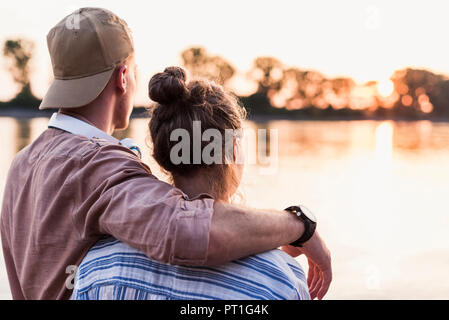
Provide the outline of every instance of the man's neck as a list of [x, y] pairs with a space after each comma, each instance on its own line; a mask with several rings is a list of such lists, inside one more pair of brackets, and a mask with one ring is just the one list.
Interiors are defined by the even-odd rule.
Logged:
[[76, 109], [60, 109], [59, 112], [66, 115], [71, 116], [88, 123], [93, 126], [111, 135], [114, 133], [115, 127], [111, 121], [105, 117], [101, 117], [100, 114], [90, 114], [87, 112], [83, 112], [78, 108]]

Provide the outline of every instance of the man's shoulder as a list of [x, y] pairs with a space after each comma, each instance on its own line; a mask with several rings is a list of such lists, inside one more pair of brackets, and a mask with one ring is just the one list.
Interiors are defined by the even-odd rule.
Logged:
[[92, 149], [96, 148], [96, 144], [88, 139], [84, 137], [66, 132], [58, 129], [49, 128], [40, 134], [38, 138], [18, 152], [15, 157], [15, 162], [27, 159], [34, 158], [33, 161], [37, 158], [49, 156], [75, 156], [81, 153], [85, 148]]
[[109, 167], [114, 171], [118, 170], [133, 169], [143, 170], [152, 175], [150, 168], [144, 163], [141, 160], [135, 153], [128, 148], [120, 144], [97, 138], [93, 138], [84, 143], [80, 149], [78, 155], [80, 157], [81, 165], [92, 165], [94, 166], [101, 165], [102, 168]]
[[117, 143], [98, 138], [92, 138], [90, 139], [83, 136], [70, 133], [59, 129], [50, 128], [45, 131], [32, 143], [21, 151], [18, 155], [20, 157], [29, 156], [33, 153], [37, 153], [44, 157], [57, 157], [84, 158], [100, 153], [104, 155], [113, 156], [117, 158], [123, 158], [135, 160], [138, 160], [134, 153], [127, 148]]
[[86, 148], [86, 153], [89, 153], [89, 151], [96, 152], [101, 152], [105, 155], [112, 156], [124, 159], [128, 159], [136, 161], [140, 160], [133, 151], [126, 147], [118, 143], [116, 143], [99, 138], [92, 138], [88, 140], [89, 144]]
[[91, 139], [78, 135], [73, 134], [57, 129], [49, 128], [42, 133], [38, 138], [29, 145], [17, 153], [12, 163], [10, 171], [22, 170], [24, 168], [30, 169], [35, 167], [50, 166], [63, 162], [65, 163], [70, 162], [74, 166], [78, 166], [83, 167], [92, 165], [103, 169], [107, 163], [109, 167], [118, 169], [123, 165], [136, 168], [151, 173], [150, 169], [129, 149], [121, 145], [102, 139], [95, 138]]

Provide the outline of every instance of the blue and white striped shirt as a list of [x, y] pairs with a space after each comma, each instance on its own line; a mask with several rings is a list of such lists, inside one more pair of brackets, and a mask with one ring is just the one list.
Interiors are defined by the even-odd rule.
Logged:
[[132, 299], [143, 300], [165, 300], [169, 299], [182, 300], [276, 300], [280, 299], [297, 300], [305, 300], [310, 299], [305, 275], [301, 267], [292, 257], [280, 250], [273, 250], [265, 253], [234, 261], [218, 267], [195, 267], [177, 266], [161, 263], [150, 259], [144, 254], [113, 238], [108, 238], [100, 241], [90, 250], [80, 265], [75, 280], [75, 287], [71, 299], [84, 300], [89, 299], [128, 300]]

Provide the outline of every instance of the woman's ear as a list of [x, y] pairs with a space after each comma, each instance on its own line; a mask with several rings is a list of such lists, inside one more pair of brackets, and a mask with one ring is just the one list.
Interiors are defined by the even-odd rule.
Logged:
[[119, 67], [118, 73], [116, 79], [116, 85], [119, 90], [122, 94], [125, 94], [127, 90], [128, 81], [127, 79], [128, 67], [125, 65], [123, 65]]

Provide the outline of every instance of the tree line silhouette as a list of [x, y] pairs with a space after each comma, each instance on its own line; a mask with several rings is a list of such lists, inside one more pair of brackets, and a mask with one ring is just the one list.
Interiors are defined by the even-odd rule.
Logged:
[[34, 43], [31, 41], [23, 39], [11, 39], [5, 41], [3, 48], [3, 55], [9, 62], [9, 67], [8, 69], [14, 81], [19, 87], [19, 92], [11, 101], [0, 103], [4, 106], [27, 107], [36, 107], [40, 104], [40, 100], [33, 95], [31, 88], [29, 64], [34, 52]]
[[[449, 78], [429, 71], [409, 68], [395, 71], [390, 79], [393, 87], [392, 93], [387, 96], [382, 96], [379, 91], [377, 82], [371, 81], [364, 84], [358, 84], [349, 77], [328, 78], [318, 71], [286, 66], [279, 60], [273, 57], [259, 57], [254, 60], [252, 67], [246, 74], [246, 78], [256, 84], [255, 92], [247, 96], [238, 97], [249, 112], [250, 118], [260, 116], [299, 119], [364, 119], [368, 118], [397, 119], [449, 119]], [[12, 39], [4, 41], [3, 54], [9, 62], [9, 71], [14, 81], [19, 87], [19, 93], [10, 101], [0, 103], [0, 107], [25, 108], [36, 108], [41, 101], [33, 95], [30, 80], [29, 64], [34, 52], [34, 42], [22, 39]], [[207, 78], [228, 87], [238, 71], [225, 58], [211, 54], [203, 47], [191, 47], [181, 53], [182, 64], [192, 76]], [[357, 90], [365, 93], [356, 97]]]

